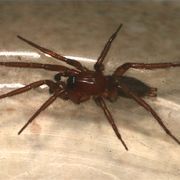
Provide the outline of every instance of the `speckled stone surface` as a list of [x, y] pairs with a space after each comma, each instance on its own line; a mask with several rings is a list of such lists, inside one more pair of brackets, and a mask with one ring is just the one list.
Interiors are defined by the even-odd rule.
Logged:
[[[18, 131], [35, 111], [49, 96], [47, 89], [38, 89], [23, 94], [0, 100], [0, 179], [9, 180], [22, 180], [26, 179], [33, 180], [41, 179], [52, 180], [58, 179], [67, 180], [95, 179], [100, 180], [126, 180], [135, 179], [142, 180], [146, 179], [161, 180], [180, 180], [180, 146], [167, 136], [150, 114], [131, 100], [121, 98], [115, 103], [107, 103], [109, 108], [113, 115], [119, 129], [130, 150], [126, 152], [116, 137], [102, 112], [92, 100], [79, 105], [75, 105], [69, 101], [65, 102], [59, 99], [45, 111], [18, 137]], [[40, 58], [36, 58], [24, 56], [0, 56], [0, 61], [19, 61], [49, 63], [58, 63], [58, 61], [45, 56], [37, 50], [29, 46], [16, 38], [18, 34], [64, 55], [96, 59], [108, 38], [121, 22], [123, 26], [106, 59], [106, 74], [111, 73], [118, 66], [126, 62], [180, 62], [180, 5], [178, 1], [121, 2], [53, 2], [43, 1], [24, 3], [18, 1], [13, 3], [0, 2], [0, 52], [32, 52], [40, 54]], [[176, 136], [180, 139], [180, 68], [150, 71], [129, 70], [127, 74], [143, 80], [153, 87], [158, 87], [158, 98], [145, 98], [152, 106]], [[0, 84], [7, 83], [20, 83], [27, 84], [42, 79], [52, 79], [55, 73], [41, 70], [34, 70], [0, 67]], [[94, 67], [92, 62], [81, 61], [89, 68]], [[1, 94], [12, 89], [0, 89]]]

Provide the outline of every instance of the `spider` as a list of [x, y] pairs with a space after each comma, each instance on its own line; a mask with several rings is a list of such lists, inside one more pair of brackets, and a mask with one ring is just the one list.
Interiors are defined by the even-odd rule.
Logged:
[[[73, 68], [69, 68], [61, 65], [45, 64], [38, 63], [16, 62], [0, 62], [0, 65], [3, 66], [25, 68], [34, 68], [57, 72], [54, 77], [54, 81], [52, 80], [40, 80], [29, 84], [23, 87], [9, 92], [0, 96], [1, 99], [7, 97], [17, 95], [38, 87], [45, 84], [49, 87], [49, 91], [51, 95], [49, 99], [34, 113], [26, 123], [20, 130], [17, 134], [21, 134], [24, 129], [44, 110], [58, 98], [65, 100], [70, 100], [76, 104], [79, 104], [92, 98], [95, 102], [103, 111], [108, 121], [112, 127], [116, 135], [121, 142], [125, 149], [128, 150], [128, 148], [120, 133], [112, 116], [104, 100], [108, 100], [111, 102], [115, 102], [119, 96], [123, 96], [131, 99], [135, 101], [147, 111], [151, 114], [161, 127], [176, 143], [180, 144], [180, 142], [171, 132], [165, 125], [161, 119], [158, 115], [153, 109], [143, 98], [146, 96], [154, 97], [157, 96], [157, 89], [149, 86], [137, 79], [132, 77], [125, 76], [126, 71], [131, 68], [140, 69], [145, 69], [152, 70], [160, 68], [180, 67], [180, 63], [126, 63], [121, 65], [114, 71], [112, 75], [103, 75], [104, 67], [103, 63], [106, 56], [110, 48], [112, 43], [116, 37], [122, 26], [122, 24], [120, 24], [114, 33], [110, 37], [106, 43], [96, 62], [94, 66], [94, 70], [90, 70], [82, 65], [81, 63], [73, 59], [67, 58], [48, 49], [40, 46], [18, 35], [18, 38], [44, 53], [47, 54], [56, 59], [65, 62]], [[61, 81], [61, 77], [66, 77], [65, 81]]]

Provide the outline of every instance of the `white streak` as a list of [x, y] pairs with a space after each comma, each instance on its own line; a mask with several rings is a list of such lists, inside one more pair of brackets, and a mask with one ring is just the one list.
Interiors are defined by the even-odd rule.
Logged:
[[[0, 54], [0, 56], [21, 56], [34, 58], [38, 59], [36, 58], [40, 58], [40, 54], [36, 52], [22, 51], [1, 51]], [[69, 58], [73, 60], [82, 61], [88, 62], [92, 62], [94, 63], [98, 60], [94, 59], [81, 57], [73, 56], [65, 56], [63, 57]], [[47, 57], [51, 57], [51, 56], [45, 53], [45, 54]]]
[[88, 62], [92, 62], [94, 63], [98, 60], [94, 59], [86, 58], [73, 56], [66, 56], [64, 57], [69, 58], [74, 60]]
[[31, 52], [27, 51], [29, 52], [25, 51], [1, 51], [0, 54], [0, 56], [22, 56], [34, 58], [40, 58], [40, 54], [39, 54], [35, 52]]
[[[95, 59], [87, 58], [75, 56], [63, 56], [70, 59], [79, 61], [88, 62], [94, 63], [98, 60]], [[44, 54], [48, 57], [52, 57], [50, 55], [46, 54]]]
[[[6, 88], [11, 89], [15, 89], [24, 87], [26, 85], [19, 83], [7, 83], [9, 84], [4, 83], [2, 84], [0, 84], [0, 89], [5, 89]], [[47, 85], [41, 85], [40, 88], [42, 89], [47, 88]]]

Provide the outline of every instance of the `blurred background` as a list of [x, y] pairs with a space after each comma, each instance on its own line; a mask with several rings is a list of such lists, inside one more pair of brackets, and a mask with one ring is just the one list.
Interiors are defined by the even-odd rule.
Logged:
[[[60, 179], [67, 180], [71, 179], [124, 180], [134, 179], [175, 180], [180, 179], [180, 148], [172, 139], [167, 136], [152, 116], [141, 107], [131, 100], [120, 97], [116, 103], [106, 102], [129, 149], [128, 153], [123, 148], [106, 119], [100, 108], [91, 100], [79, 105], [75, 105], [71, 102], [58, 99], [45, 111], [41, 113], [31, 125], [19, 136], [16, 134], [34, 112], [49, 98], [48, 88], [37, 88], [26, 93], [0, 100], [0, 179], [13, 180], [18, 179], [44, 179], [51, 180]], [[180, 45], [180, 2], [167, 0], [151, 1], [54, 1], [17, 1], [0, 1], [0, 61], [32, 62], [62, 64], [56, 60], [47, 56], [21, 41], [15, 36], [20, 35], [40, 45], [66, 56], [70, 56], [80, 61], [84, 65], [92, 69], [106, 41], [122, 22], [123, 26], [112, 46], [105, 63], [105, 74], [111, 74], [117, 67], [126, 62], [142, 62], [146, 63], [165, 62], [180, 62], [180, 55], [179, 51]], [[180, 139], [180, 69], [176, 68], [152, 71], [144, 70], [128, 70], [127, 75], [135, 77], [158, 89], [158, 98], [146, 98], [146, 100], [157, 112], [171, 131]], [[56, 73], [42, 70], [11, 68], [0, 66], [0, 94], [4, 93], [26, 84], [42, 79], [52, 79]]]

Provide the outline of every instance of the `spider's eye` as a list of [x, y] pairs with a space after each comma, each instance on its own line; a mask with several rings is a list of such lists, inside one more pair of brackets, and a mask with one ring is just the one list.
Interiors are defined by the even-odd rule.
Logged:
[[76, 80], [77, 79], [73, 76], [70, 76], [67, 80], [67, 87], [71, 89], [74, 87]]

